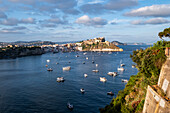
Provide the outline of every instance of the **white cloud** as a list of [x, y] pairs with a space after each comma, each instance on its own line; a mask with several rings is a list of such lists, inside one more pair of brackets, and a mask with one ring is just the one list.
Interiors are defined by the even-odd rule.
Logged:
[[144, 20], [146, 21], [140, 20], [136, 20], [131, 22], [131, 24], [138, 25], [153, 24], [151, 25], [163, 24], [170, 23], [170, 20], [169, 20], [162, 18], [151, 18], [153, 19]]
[[93, 0], [95, 1], [88, 2], [88, 4], [92, 4], [103, 3], [105, 1], [103, 0]]
[[146, 16], [161, 17], [169, 17], [170, 15], [170, 4], [165, 4], [167, 5], [154, 5], [150, 6], [142, 7], [138, 9], [133, 10], [124, 14], [126, 16]]
[[85, 15], [81, 17], [76, 20], [76, 23], [81, 24], [88, 26], [101, 27], [107, 24], [107, 20], [103, 19], [99, 17], [90, 18], [89, 16]]
[[124, 23], [129, 22], [129, 20], [125, 19], [114, 19], [110, 21], [107, 23], [111, 24]]
[[28, 19], [21, 19], [20, 23], [31, 24], [35, 24], [35, 22], [36, 24], [35, 19], [31, 18], [26, 18]]

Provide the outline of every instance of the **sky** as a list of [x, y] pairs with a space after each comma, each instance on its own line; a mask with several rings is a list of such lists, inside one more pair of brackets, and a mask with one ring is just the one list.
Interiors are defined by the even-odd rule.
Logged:
[[109, 41], [117, 41], [129, 43], [139, 42], [150, 43], [154, 43], [159, 40], [158, 33], [166, 28], [170, 28], [170, 0], [0, 0], [0, 42], [26, 41], [33, 41], [37, 40], [48, 41], [60, 42], [67, 41], [78, 41], [100, 37], [105, 37]]

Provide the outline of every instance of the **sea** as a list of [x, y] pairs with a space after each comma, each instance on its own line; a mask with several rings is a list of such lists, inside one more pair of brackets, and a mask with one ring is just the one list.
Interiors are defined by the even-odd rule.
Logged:
[[[87, 52], [86, 56], [82, 52], [54, 53], [47, 53], [42, 55], [34, 56], [30, 56], [13, 59], [1, 59], [0, 62], [0, 113], [70, 113], [68, 112], [77, 113], [100, 113], [99, 108], [102, 108], [109, 104], [113, 98], [115, 98], [119, 91], [124, 89], [126, 84], [121, 81], [121, 79], [125, 79], [129, 80], [131, 75], [135, 75], [139, 72], [136, 68], [132, 68], [132, 64], [136, 64], [131, 60], [130, 55], [134, 50], [139, 49], [144, 49], [150, 46], [146, 45], [128, 45], [124, 46], [118, 46], [125, 50], [122, 52], [113, 52], [108, 54], [108, 52]], [[120, 64], [120, 63], [126, 64], [124, 65], [125, 71], [121, 72], [116, 71]], [[118, 75], [115, 77], [106, 74], [109, 72], [118, 72]], [[64, 77], [65, 81], [60, 83], [56, 81], [58, 77]], [[74, 106], [73, 110], [67, 109], [67, 104], [68, 102]], [[66, 66], [70, 66], [71, 70], [67, 71], [63, 71], [62, 68]], [[101, 82], [99, 77], [104, 77], [108, 80], [105, 82]], [[110, 91], [114, 92], [114, 96], [108, 95], [106, 93]], [[80, 91], [81, 87], [85, 89], [85, 93], [83, 95]], [[98, 73], [92, 72], [95, 68], [100, 71]], [[54, 70], [50, 72], [46, 70], [51, 67]], [[84, 74], [88, 75], [85, 79]], [[77, 54], [80, 57], [76, 57]], [[51, 62], [47, 62], [48, 59]], [[91, 62], [94, 61], [94, 63]], [[82, 63], [85, 62], [85, 64]], [[98, 66], [95, 65], [98, 64]], [[48, 65], [48, 67], [45, 66]]]

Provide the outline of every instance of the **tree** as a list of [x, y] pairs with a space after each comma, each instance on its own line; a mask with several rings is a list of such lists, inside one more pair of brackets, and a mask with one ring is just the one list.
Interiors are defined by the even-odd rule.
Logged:
[[166, 29], [163, 30], [165, 31], [159, 32], [158, 36], [162, 39], [164, 37], [169, 37], [170, 39], [170, 28], [166, 28]]

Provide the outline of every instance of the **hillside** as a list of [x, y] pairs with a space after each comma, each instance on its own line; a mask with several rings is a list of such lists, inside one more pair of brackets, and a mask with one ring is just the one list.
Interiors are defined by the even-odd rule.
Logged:
[[148, 85], [152, 86], [157, 84], [161, 68], [166, 59], [165, 52], [165, 47], [170, 47], [170, 41], [159, 41], [152, 46], [154, 47], [150, 47], [144, 50], [138, 50], [134, 51], [132, 55], [129, 56], [133, 59], [131, 60], [137, 64], [137, 67], [139, 71], [137, 75], [133, 75], [131, 76], [129, 81], [125, 87], [124, 90], [120, 91], [119, 92], [116, 98], [113, 98], [109, 106], [108, 104], [105, 108], [101, 108], [100, 111], [102, 113], [132, 113], [130, 112], [138, 113], [142, 112], [144, 103], [145, 101], [146, 92]]

